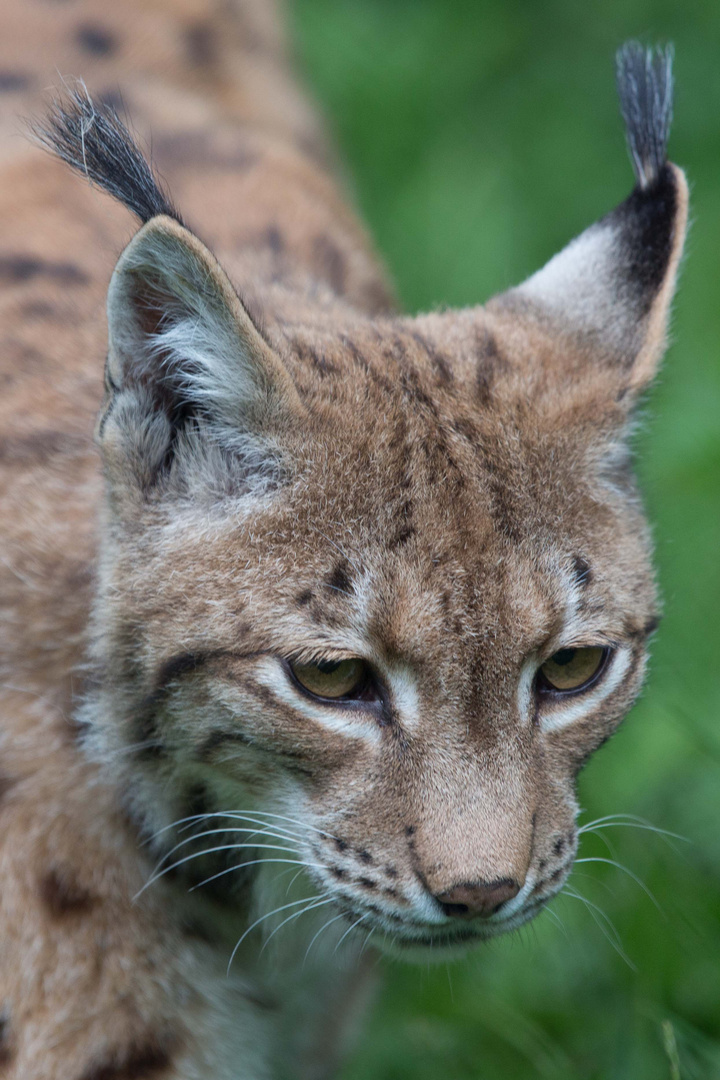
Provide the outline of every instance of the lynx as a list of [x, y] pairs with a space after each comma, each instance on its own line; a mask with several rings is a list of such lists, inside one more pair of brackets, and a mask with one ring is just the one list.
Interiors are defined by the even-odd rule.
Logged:
[[[68, 84], [35, 134], [55, 158], [22, 140], [4, 140], [2, 161], [3, 597], [6, 606], [0, 772], [0, 1074], [13, 1080], [261, 1080], [333, 1076], [367, 992], [368, 959], [377, 948], [412, 958], [453, 955], [531, 920], [563, 887], [577, 849], [575, 777], [588, 758], [614, 731], [638, 692], [658, 611], [647, 530], [628, 451], [635, 407], [660, 362], [687, 216], [687, 183], [665, 156], [672, 97], [669, 56], [628, 45], [619, 54], [619, 89], [636, 182], [630, 196], [521, 285], [479, 307], [409, 316], [398, 312], [383, 269], [341, 192], [319, 122], [298, 87], [270, 4], [201, 0], [115, 5], [87, 0], [81, 6], [7, 6], [6, 60], [35, 56], [37, 69], [15, 82], [11, 114], [32, 110], [57, 69], [86, 79]], [[128, 113], [147, 135], [187, 224], [119, 117], [118, 84]], [[80, 185], [57, 157], [91, 182]]]

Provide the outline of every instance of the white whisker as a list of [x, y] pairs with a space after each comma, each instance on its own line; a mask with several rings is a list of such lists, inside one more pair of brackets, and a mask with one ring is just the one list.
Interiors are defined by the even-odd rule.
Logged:
[[296, 877], [307, 867], [318, 867], [320, 864], [306, 863], [296, 860], [290, 860], [278, 858], [262, 858], [233, 865], [218, 872], [191, 887], [187, 892], [192, 892], [213, 881], [221, 877], [234, 871], [256, 865], [270, 863], [281, 863], [290, 865], [291, 867], [300, 866], [301, 868]]
[[596, 904], [579, 894], [563, 889], [561, 895], [576, 899], [584, 903], [591, 915], [603, 934], [615, 950], [633, 971], [637, 971], [637, 967], [630, 959], [623, 948], [621, 939], [617, 930], [609, 916]]
[[576, 860], [576, 864], [596, 862], [610, 865], [626, 873], [646, 894], [660, 912], [663, 913], [660, 905], [654, 895], [646, 885], [635, 873], [625, 866], [614, 860], [600, 857], [586, 857]]
[[287, 917], [270, 933], [260, 949], [260, 956], [270, 941], [286, 923], [295, 919], [318, 907], [334, 902], [334, 898], [329, 897], [312, 904], [298, 912], [296, 912]]
[[[153, 874], [145, 884], [133, 898], [133, 903], [143, 894], [145, 890], [166, 874], [180, 866], [194, 859], [221, 851], [232, 850], [241, 850], [245, 845], [227, 844], [214, 847], [193, 853]], [[294, 849], [273, 845], [252, 845], [252, 850], [262, 849], [288, 852], [297, 855]]]
[[340, 946], [347, 936], [363, 921], [371, 914], [367, 912], [363, 915], [350, 926], [341, 937], [337, 943], [334, 950], [334, 954], [337, 953]]
[[228, 963], [227, 974], [229, 975], [232, 963], [236, 954], [242, 943], [252, 930], [266, 919], [288, 908], [321, 899], [321, 894], [317, 894], [319, 896], [297, 900], [281, 906], [255, 920], [245, 931], [241, 936], [235, 946], [232, 952]]
[[313, 944], [324, 930], [337, 921], [344, 918], [344, 913], [341, 912], [340, 914], [336, 915], [324, 923], [312, 938], [305, 953], [302, 966], [304, 967]]

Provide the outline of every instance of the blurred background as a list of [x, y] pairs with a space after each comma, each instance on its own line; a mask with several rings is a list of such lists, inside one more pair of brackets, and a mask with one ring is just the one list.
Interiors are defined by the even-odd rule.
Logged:
[[[637, 815], [637, 829], [624, 817], [586, 835], [566, 894], [529, 927], [449, 966], [407, 967], [381, 960], [387, 978], [362, 1044], [342, 1080], [500, 1080], [545, 1077], [555, 1080], [712, 1080], [720, 1075], [720, 408], [720, 8], [716, 0], [543, 0], [294, 0], [294, 37], [309, 81], [323, 105], [352, 178], [355, 195], [408, 310], [476, 303], [528, 276], [577, 233], [623, 199], [633, 185], [614, 88], [614, 51], [625, 39], [675, 43], [677, 91], [671, 157], [687, 169], [692, 191], [692, 225], [673, 323], [673, 341], [637, 441], [639, 469], [655, 535], [665, 617], [655, 640], [648, 688], [624, 726], [581, 775], [580, 794], [585, 824], [612, 814]], [[663, 836], [644, 822], [684, 838]], [[627, 872], [601, 860], [617, 860]]]

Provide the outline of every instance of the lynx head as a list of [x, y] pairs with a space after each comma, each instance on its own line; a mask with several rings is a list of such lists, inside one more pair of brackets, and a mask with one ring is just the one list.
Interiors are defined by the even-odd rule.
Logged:
[[[686, 220], [687, 192], [683, 174], [665, 159], [671, 97], [669, 60], [631, 45], [620, 53], [619, 84], [637, 185], [627, 200], [576, 239], [524, 284], [480, 307], [410, 318], [370, 316], [342, 305], [308, 306], [305, 321], [280, 319], [268, 308], [262, 327], [202, 242], [184, 227], [116, 117], [79, 95], [52, 118], [45, 138], [62, 156], [119, 196], [146, 222], [121, 255], [110, 286], [106, 403], [97, 428], [107, 485], [94, 647], [101, 687], [88, 706], [93, 744], [111, 761], [133, 813], [152, 830], [198, 815], [204, 830], [228, 829], [209, 846], [245, 841], [259, 859], [274, 857], [257, 832], [279, 836], [307, 866], [307, 874], [350, 920], [385, 930], [397, 946], [469, 942], [513, 928], [536, 913], [563, 885], [576, 851], [574, 779], [582, 765], [616, 728], [640, 688], [656, 607], [648, 532], [630, 469], [628, 438], [635, 406], [661, 357]], [[230, 873], [218, 878], [238, 904], [252, 879]]]

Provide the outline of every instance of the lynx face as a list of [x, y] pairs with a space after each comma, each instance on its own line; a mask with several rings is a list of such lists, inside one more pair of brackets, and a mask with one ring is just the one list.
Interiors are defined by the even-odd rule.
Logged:
[[[682, 173], [664, 160], [664, 140], [637, 121], [631, 133], [639, 185], [625, 203], [577, 239], [524, 285], [482, 307], [415, 318], [371, 318], [340, 304], [319, 305], [303, 316], [267, 307], [262, 333], [209, 251], [172, 216], [159, 191], [151, 191], [149, 219], [121, 256], [110, 289], [106, 407], [97, 427], [108, 488], [94, 650], [99, 686], [87, 704], [88, 744], [111, 763], [132, 814], [172, 852], [194, 821], [198, 850], [182, 866], [242, 908], [257, 873], [268, 871], [280, 838], [327, 901], [353, 925], [383, 931], [397, 947], [464, 944], [512, 929], [534, 915], [562, 887], [576, 851], [574, 778], [590, 754], [613, 732], [639, 690], [656, 610], [647, 532], [628, 463], [627, 436], [635, 400], [657, 366], [685, 227], [686, 189]], [[643, 78], [662, 82], [662, 72], [648, 64]]]

